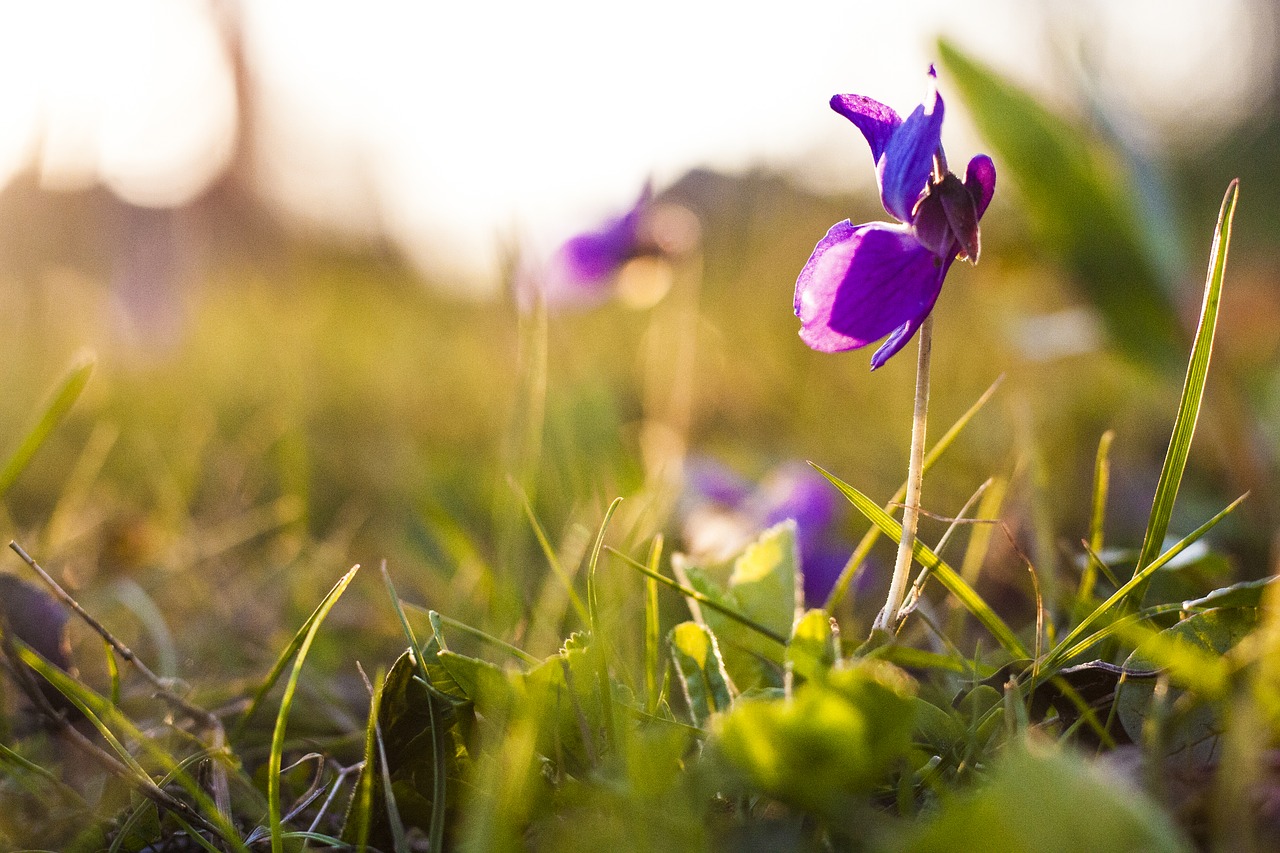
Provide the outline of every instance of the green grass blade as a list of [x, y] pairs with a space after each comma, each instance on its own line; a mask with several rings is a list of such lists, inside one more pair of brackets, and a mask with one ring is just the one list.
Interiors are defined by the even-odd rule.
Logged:
[[438, 625], [446, 625], [460, 633], [464, 633], [505, 652], [524, 663], [533, 666], [543, 663], [540, 659], [518, 647], [482, 630], [440, 613], [411, 603], [401, 602], [401, 606], [410, 611], [427, 615], [431, 623], [442, 648], [448, 648]]
[[293, 667], [285, 686], [271, 742], [268, 765], [268, 804], [272, 846], [273, 853], [283, 853], [284, 846], [281, 805], [281, 771], [286, 725], [293, 702], [303, 663], [324, 619], [354, 578], [359, 569], [357, 564], [341, 578], [325, 597], [307, 622], [305, 633], [298, 645]]
[[353, 793], [351, 810], [346, 819], [349, 827], [354, 820], [354, 830], [350, 836], [358, 853], [365, 853], [370, 835], [374, 780], [373, 768], [377, 761], [377, 744], [376, 737], [385, 677], [385, 672], [380, 668], [375, 674], [369, 712], [366, 725], [364, 749], [364, 768], [358, 777], [356, 789]]
[[584, 624], [590, 624], [590, 616], [587, 608], [574, 588], [572, 578], [562, 565], [545, 532], [535, 514], [527, 494], [513, 482], [511, 488], [516, 489], [521, 500], [526, 517], [545, 556], [552, 571], [563, 585], [572, 606]]
[[55, 427], [60, 423], [79, 396], [88, 382], [93, 370], [95, 361], [93, 354], [81, 354], [65, 374], [37, 422], [24, 438], [0, 470], [0, 497], [6, 494], [10, 488]]
[[591, 636], [591, 643], [596, 658], [597, 678], [603, 717], [611, 745], [617, 743], [615, 735], [613, 697], [608, 672], [608, 650], [600, 618], [598, 594], [597, 572], [608, 526], [622, 499], [615, 498], [605, 513], [590, 554], [587, 579], [587, 603]]
[[[1135, 577], [1156, 557], [1163, 542], [1189, 454], [1203, 398], [1212, 351], [1223, 284], [1233, 216], [1238, 196], [1238, 180], [1233, 180], [1225, 193], [1213, 239], [1200, 318], [1197, 328], [1173, 431], [1158, 483], [1139, 558], [1135, 568]], [[1133, 598], [1140, 604], [1146, 585], [1141, 584], [1134, 588]]]
[[21, 770], [38, 778], [53, 788], [65, 799], [79, 807], [88, 810], [90, 806], [80, 793], [64, 782], [53, 772], [33, 762], [1, 743], [0, 744], [0, 763], [9, 764]]
[[[873, 526], [858, 544], [837, 579], [824, 605], [824, 609], [830, 614], [842, 602], [855, 575], [881, 534], [880, 528]], [[922, 473], [927, 473], [952, 444], [961, 432], [994, 395], [1003, 380], [1002, 374], [978, 398], [926, 453], [922, 465]], [[884, 511], [890, 514], [905, 497], [906, 486], [905, 481], [885, 506]]]
[[[326, 598], [309, 616], [276, 660], [234, 728], [229, 739], [236, 740], [241, 736], [246, 725], [253, 717], [283, 672], [288, 663], [298, 651], [315, 621], [327, 613]], [[344, 583], [340, 579], [339, 584]]]
[[[1109, 491], [1110, 471], [1110, 450], [1115, 434], [1113, 430], [1107, 430], [1100, 438], [1095, 463], [1091, 508], [1089, 546], [1093, 554], [1101, 553], [1104, 543], [1105, 517]], [[1083, 604], [1091, 600], [1098, 572], [1101, 564], [1091, 555], [1082, 574], [1076, 599]]]
[[1072, 629], [1049, 653], [1040, 667], [1040, 671], [1052, 673], [1058, 665], [1069, 658], [1068, 653], [1075, 649], [1074, 654], [1083, 651], [1074, 645], [1099, 621], [1129, 597], [1138, 586], [1145, 583], [1149, 577], [1214, 527], [1244, 501], [1248, 497], [1247, 493], [1241, 496], [1140, 570], [1133, 578], [1118, 589], [1115, 593]]
[[[13, 642], [20, 660], [47, 681], [81, 711], [117, 755], [123, 767], [134, 776], [133, 783], [150, 798], [184, 810], [188, 817], [197, 819], [222, 836], [236, 851], [248, 851], [241, 842], [239, 834], [204, 791], [181, 768], [180, 763], [106, 699], [61, 669], [55, 666], [15, 638]], [[147, 771], [124, 745], [115, 730], [122, 731], [125, 739], [136, 744], [189, 794], [203, 812], [198, 813], [157, 786]]]
[[[646, 711], [650, 714], [655, 714], [659, 699], [661, 671], [660, 665], [661, 641], [658, 605], [658, 582], [649, 575], [645, 580], [645, 669]], [[658, 574], [663, 545], [663, 536], [659, 533], [654, 539], [650, 553], [648, 569], [654, 575]]]
[[949, 88], [961, 96], [979, 132], [991, 147], [1002, 178], [1020, 191], [1019, 213], [1023, 213], [1041, 249], [1054, 256], [1097, 309], [1113, 343], [1138, 363], [1175, 370], [1184, 338], [1168, 288], [1172, 278], [1152, 244], [1153, 236], [1129, 171], [1119, 153], [1082, 121], [1051, 112], [1042, 99], [1017, 86], [949, 40], [941, 40], [937, 48]]
[[[937, 578], [996, 639], [1014, 658], [1026, 658], [1028, 654], [1011, 629], [961, 576], [922, 541], [917, 540], [913, 549], [913, 557]], [[902, 537], [901, 525], [871, 499], [819, 466], [813, 465], [815, 469], [835, 485], [866, 518], [885, 535], [896, 542]]]
[[[376, 713], [373, 717], [373, 727], [374, 741], [377, 751], [377, 760], [376, 765], [380, 771], [384, 802], [395, 853], [408, 853], [405, 828], [396, 802], [389, 764], [378, 718]], [[431, 823], [432, 850], [443, 850], [443, 800], [438, 798], [433, 803], [433, 811]], [[432, 711], [431, 722], [433, 745], [433, 763], [436, 768], [444, 767], [440, 757], [438, 732], [441, 726], [437, 725], [436, 714]], [[381, 687], [376, 687], [375, 690], [380, 704]], [[380, 672], [379, 685], [384, 681]], [[437, 837], [437, 823], [439, 828]]]

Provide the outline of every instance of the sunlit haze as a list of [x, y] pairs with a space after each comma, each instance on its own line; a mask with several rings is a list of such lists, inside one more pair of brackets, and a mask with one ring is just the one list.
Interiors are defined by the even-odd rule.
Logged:
[[[1121, 116], [1120, 127], [1157, 155], [1163, 139], [1190, 144], [1236, 124], [1265, 90], [1273, 45], [1253, 19], [1262, 6], [1245, 2], [925, 2], [897, 4], [803, 0], [783, 6], [662, 0], [641, 4], [606, 4], [585, 0], [477, 4], [389, 0], [349, 3], [314, 0], [254, 0], [225, 4], [187, 0], [44, 0], [0, 5], [0, 183], [30, 169], [51, 189], [103, 184], [135, 205], [172, 206], [192, 200], [220, 174], [234, 154], [236, 133], [251, 127], [249, 150], [261, 196], [302, 224], [360, 236], [385, 233], [425, 269], [449, 280], [492, 287], [502, 250], [538, 244], [626, 205], [648, 177], [660, 188], [696, 165], [731, 171], [766, 166], [823, 189], [851, 189], [868, 175], [862, 140], [825, 107], [831, 93], [856, 90], [907, 110], [920, 100], [936, 36], [946, 34], [1052, 99], [1056, 82], [1083, 66], [1094, 76], [1096, 98]], [[242, 48], [254, 115], [237, 117], [234, 44]]]

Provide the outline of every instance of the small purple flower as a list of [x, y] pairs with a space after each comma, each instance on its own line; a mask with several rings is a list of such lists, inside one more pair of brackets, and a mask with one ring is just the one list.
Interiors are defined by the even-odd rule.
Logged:
[[945, 105], [936, 92], [936, 73], [931, 66], [926, 100], [904, 120], [888, 106], [861, 95], [835, 95], [830, 106], [857, 126], [867, 140], [875, 162], [882, 205], [899, 223], [874, 222], [855, 226], [848, 219], [833, 226], [817, 246], [797, 279], [794, 308], [802, 324], [800, 336], [813, 350], [836, 352], [859, 348], [889, 336], [872, 357], [872, 370], [881, 366], [910, 340], [934, 306], [947, 272], [957, 256], [977, 261], [980, 248], [979, 222], [995, 191], [995, 168], [989, 156], [977, 155], [969, 162], [964, 182], [948, 171], [940, 140]]
[[532, 309], [540, 290], [548, 309], [555, 310], [570, 307], [589, 307], [604, 301], [610, 294], [610, 286], [621, 269], [631, 259], [652, 251], [643, 239], [642, 224], [651, 206], [653, 193], [650, 185], [646, 184], [638, 199], [628, 211], [601, 224], [598, 228], [575, 235], [563, 243], [542, 269], [522, 271], [518, 285], [521, 308]]
[[764, 530], [787, 519], [795, 520], [806, 603], [810, 606], [822, 606], [847, 558], [848, 550], [830, 539], [832, 525], [844, 505], [826, 479], [804, 463], [788, 463], [772, 469], [757, 486], [710, 459], [691, 459], [686, 470], [687, 491], [683, 499], [683, 539], [693, 555], [719, 562], [734, 558]]

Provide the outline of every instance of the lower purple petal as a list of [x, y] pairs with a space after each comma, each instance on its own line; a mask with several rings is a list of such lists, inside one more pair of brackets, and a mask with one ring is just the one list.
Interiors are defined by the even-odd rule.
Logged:
[[801, 339], [814, 350], [836, 352], [863, 347], [908, 324], [914, 324], [889, 355], [903, 345], [931, 309], [940, 291], [948, 264], [920, 245], [906, 227], [877, 223], [854, 226], [847, 221], [837, 223], [819, 243], [797, 279], [794, 308], [801, 321]]

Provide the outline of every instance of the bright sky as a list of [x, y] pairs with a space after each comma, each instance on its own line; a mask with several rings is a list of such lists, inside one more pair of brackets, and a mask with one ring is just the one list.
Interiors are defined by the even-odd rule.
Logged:
[[[818, 186], [845, 190], [871, 178], [863, 142], [825, 104], [837, 90], [869, 94], [905, 112], [919, 102], [935, 36], [946, 32], [978, 55], [1045, 93], [1074, 61], [1071, 47], [1084, 37], [1106, 96], [1115, 99], [1141, 139], [1157, 146], [1163, 132], [1194, 136], [1233, 124], [1265, 90], [1273, 42], [1257, 39], [1259, 0], [1077, 0], [918, 0], [906, 4], [852, 0], [794, 0], [784, 5], [709, 0], [655, 0], [627, 4], [582, 0], [362, 0], [0, 0], [0, 185], [33, 168], [51, 188], [103, 183], [127, 200], [144, 205], [179, 205], [199, 194], [227, 163], [238, 128], [227, 33], [239, 29], [258, 96], [255, 147], [263, 196], [305, 222], [362, 233], [385, 230], [426, 267], [456, 271], [460, 280], [491, 281], [500, 245], [555, 236], [628, 204], [649, 175], [660, 188], [694, 165], [733, 170], [763, 164], [786, 170]], [[969, 154], [962, 122], [951, 122], [947, 133]]]

